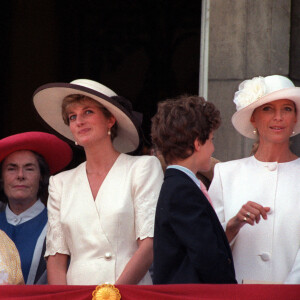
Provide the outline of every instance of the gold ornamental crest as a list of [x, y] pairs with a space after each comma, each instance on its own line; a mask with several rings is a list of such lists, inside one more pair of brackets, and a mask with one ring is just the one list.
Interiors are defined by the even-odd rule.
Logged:
[[119, 300], [121, 299], [121, 295], [119, 291], [114, 285], [108, 284], [102, 284], [104, 285], [97, 286], [95, 290], [93, 291], [92, 296], [93, 296], [92, 300]]

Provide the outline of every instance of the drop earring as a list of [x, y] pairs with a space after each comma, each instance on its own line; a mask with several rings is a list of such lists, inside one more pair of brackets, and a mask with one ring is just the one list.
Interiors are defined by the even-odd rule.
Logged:
[[109, 127], [107, 134], [110, 135], [111, 135], [111, 129]]
[[257, 130], [256, 127], [253, 131], [253, 134], [256, 135], [257, 134]]
[[76, 140], [75, 143], [76, 147], [78, 144]]

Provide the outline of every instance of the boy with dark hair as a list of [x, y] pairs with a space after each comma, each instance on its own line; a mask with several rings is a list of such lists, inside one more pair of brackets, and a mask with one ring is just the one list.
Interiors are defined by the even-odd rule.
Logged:
[[170, 99], [159, 103], [157, 113], [152, 119], [152, 127], [151, 132], [154, 145], [163, 156], [168, 166], [166, 170], [164, 179], [157, 205], [155, 222], [154, 243], [154, 284], [203, 283], [236, 283], [231, 251], [226, 236], [214, 210], [200, 189], [200, 183], [195, 174], [199, 171], [206, 171], [210, 169], [210, 159], [214, 150], [213, 139], [214, 132], [220, 125], [220, 114], [213, 104], [205, 101], [203, 97], [193, 96], [182, 96], [176, 99]]

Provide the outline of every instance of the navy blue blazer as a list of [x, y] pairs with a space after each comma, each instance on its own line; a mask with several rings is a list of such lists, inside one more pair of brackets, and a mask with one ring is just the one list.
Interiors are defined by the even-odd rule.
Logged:
[[211, 205], [200, 189], [190, 177], [183, 172], [174, 168], [166, 169], [164, 181], [159, 196], [156, 211], [154, 237], [154, 247], [153, 280], [154, 284], [202, 283], [236, 283], [233, 261], [230, 247], [227, 238], [215, 212]]

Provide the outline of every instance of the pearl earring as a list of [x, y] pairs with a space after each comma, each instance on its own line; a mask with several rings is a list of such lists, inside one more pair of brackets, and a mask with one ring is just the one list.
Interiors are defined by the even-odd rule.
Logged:
[[76, 147], [78, 144], [76, 140], [75, 143]]
[[111, 135], [111, 131], [109, 127], [108, 131], [108, 135]]
[[253, 131], [253, 134], [256, 135], [257, 133], [256, 127]]

